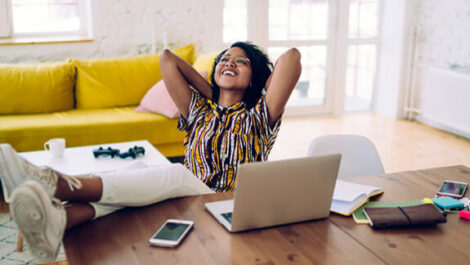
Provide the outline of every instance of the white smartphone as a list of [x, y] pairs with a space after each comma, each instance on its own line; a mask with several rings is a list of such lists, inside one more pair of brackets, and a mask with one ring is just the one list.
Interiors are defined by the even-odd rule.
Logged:
[[445, 180], [440, 187], [437, 193], [440, 196], [448, 196], [456, 198], [462, 198], [464, 195], [466, 191], [467, 187], [467, 183], [454, 181], [449, 180]]
[[149, 244], [153, 246], [174, 247], [178, 246], [192, 228], [194, 223], [193, 221], [184, 220], [168, 219], [156, 232], [149, 240]]

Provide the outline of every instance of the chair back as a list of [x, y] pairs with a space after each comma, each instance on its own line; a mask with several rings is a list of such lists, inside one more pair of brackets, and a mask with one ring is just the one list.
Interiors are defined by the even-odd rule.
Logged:
[[327, 154], [341, 153], [342, 157], [338, 175], [338, 179], [341, 179], [358, 176], [376, 175], [385, 174], [384, 169], [375, 145], [366, 137], [359, 135], [328, 135], [315, 138], [311, 143], [308, 152], [308, 156], [326, 155]]

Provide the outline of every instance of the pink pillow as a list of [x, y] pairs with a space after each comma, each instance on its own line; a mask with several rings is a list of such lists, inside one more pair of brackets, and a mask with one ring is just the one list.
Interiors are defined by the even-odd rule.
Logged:
[[[160, 114], [166, 116], [170, 118], [175, 118], [179, 116], [179, 111], [169, 94], [163, 80], [160, 80], [150, 89], [148, 91], [141, 101], [140, 104], [134, 111], [139, 112], [150, 112]], [[205, 78], [206, 78], [208, 71], [203, 71], [199, 73]]]

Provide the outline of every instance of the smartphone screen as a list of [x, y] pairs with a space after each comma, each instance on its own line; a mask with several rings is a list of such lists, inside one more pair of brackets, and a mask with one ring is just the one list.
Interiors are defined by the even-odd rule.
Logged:
[[167, 222], [153, 237], [153, 239], [161, 239], [174, 241], [178, 241], [179, 239], [186, 231], [190, 226], [190, 224], [180, 223], [171, 222]]
[[440, 188], [438, 192], [438, 194], [444, 194], [453, 195], [457, 197], [462, 197], [466, 191], [467, 185], [466, 183], [449, 181], [444, 181]]
[[186, 220], [168, 219], [157, 231], [149, 240], [149, 244], [155, 246], [170, 247], [174, 247], [178, 246], [183, 239], [188, 233], [191, 229], [194, 223], [193, 221]]

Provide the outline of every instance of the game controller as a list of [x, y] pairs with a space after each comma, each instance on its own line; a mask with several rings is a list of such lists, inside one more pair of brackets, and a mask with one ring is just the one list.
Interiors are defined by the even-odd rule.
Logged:
[[120, 153], [120, 150], [118, 149], [114, 149], [110, 147], [109, 147], [105, 149], [103, 147], [99, 147], [98, 149], [93, 150], [93, 154], [95, 158], [97, 158], [101, 156], [111, 156], [113, 159], [116, 155], [117, 157]]
[[128, 157], [135, 159], [140, 155], [145, 155], [145, 151], [144, 147], [139, 146], [135, 146], [130, 148], [129, 148], [127, 152], [122, 153], [121, 154], [119, 149], [114, 149], [110, 147], [109, 147], [105, 149], [103, 147], [99, 147], [98, 149], [93, 150], [93, 154], [95, 158], [99, 158], [101, 156], [110, 156], [113, 158], [116, 156], [118, 156], [123, 159], [124, 159]]
[[129, 148], [127, 152], [119, 154], [119, 157], [125, 159], [123, 158], [132, 157], [134, 160], [137, 156], [141, 155], [143, 155], [145, 154], [145, 150], [144, 147], [136, 146]]

